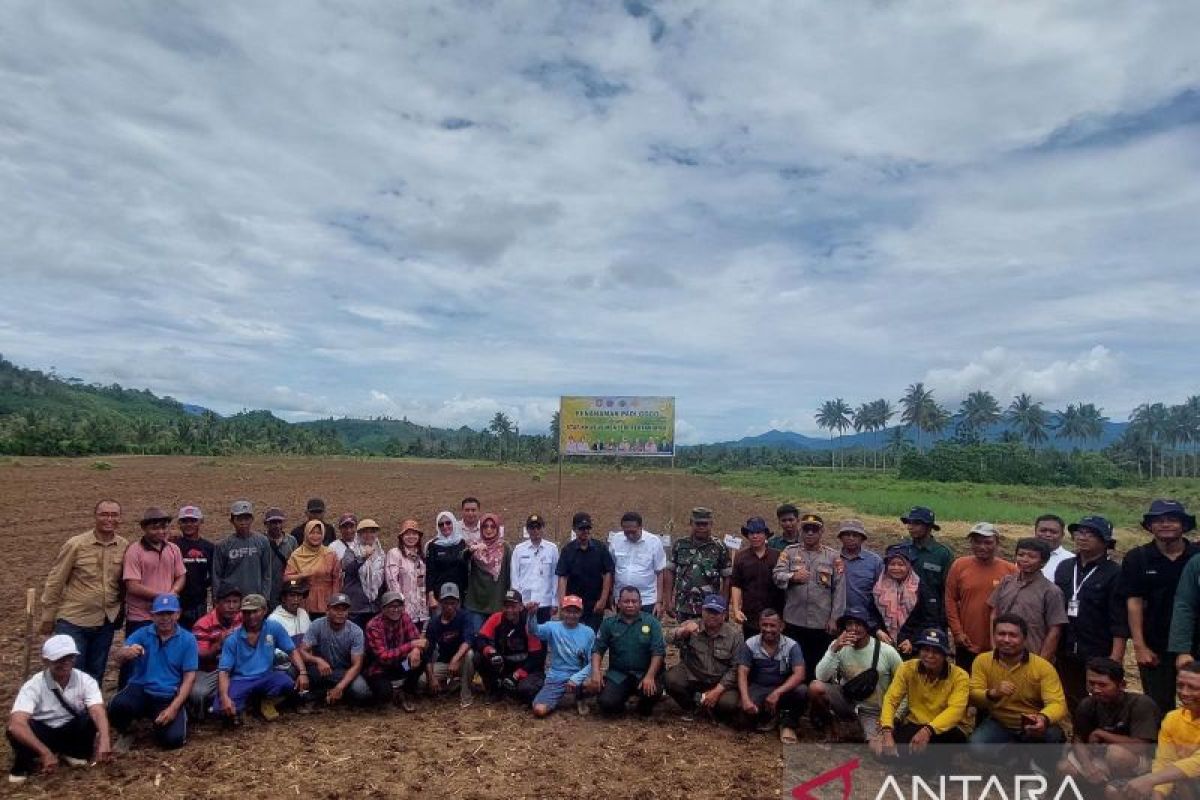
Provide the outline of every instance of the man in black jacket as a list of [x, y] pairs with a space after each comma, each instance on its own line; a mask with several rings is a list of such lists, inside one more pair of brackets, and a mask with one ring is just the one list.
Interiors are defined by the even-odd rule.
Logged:
[[540, 639], [527, 631], [523, 597], [518, 590], [510, 589], [505, 593], [503, 610], [492, 614], [481, 628], [475, 642], [477, 669], [488, 691], [489, 702], [507, 695], [515, 697], [524, 704], [530, 704], [544, 682], [545, 649]]

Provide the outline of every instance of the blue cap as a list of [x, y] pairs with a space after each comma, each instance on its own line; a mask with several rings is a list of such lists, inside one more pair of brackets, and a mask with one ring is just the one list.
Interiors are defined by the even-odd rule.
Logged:
[[1152, 503], [1148, 512], [1143, 515], [1142, 526], [1149, 531], [1152, 518], [1171, 515], [1179, 516], [1183, 523], [1184, 533], [1196, 529], [1196, 516], [1187, 513], [1183, 504], [1177, 500], [1169, 499], [1155, 499]]
[[1081, 529], [1089, 529], [1099, 535], [1102, 540], [1111, 545], [1115, 543], [1112, 524], [1104, 517], [1096, 515], [1090, 515], [1082, 518], [1077, 522], [1068, 525], [1068, 531], [1073, 534], [1077, 532]]
[[950, 655], [951, 651], [949, 638], [945, 631], [937, 628], [928, 628], [921, 632], [921, 633], [913, 643], [914, 648], [919, 648], [923, 646], [933, 647], [939, 650], [946, 655]]
[[174, 612], [179, 612], [181, 608], [178, 596], [169, 593], [156, 596], [152, 602], [151, 613]]
[[764, 519], [756, 516], [748, 519], [741, 529], [742, 534], [746, 535], [758, 533], [770, 533], [769, 527]]
[[723, 613], [727, 612], [727, 604], [723, 596], [716, 594], [707, 594], [703, 600], [702, 609]]
[[916, 523], [923, 523], [930, 526], [934, 530], [940, 530], [940, 526], [935, 523], [935, 517], [934, 512], [930, 509], [925, 507], [915, 506], [910, 509], [908, 513], [900, 518], [901, 522], [906, 524], [911, 522]]

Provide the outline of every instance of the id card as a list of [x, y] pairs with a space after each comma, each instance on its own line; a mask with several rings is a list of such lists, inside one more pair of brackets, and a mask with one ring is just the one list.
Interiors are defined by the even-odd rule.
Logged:
[[1077, 599], [1070, 599], [1067, 604], [1067, 616], [1070, 618], [1077, 618], [1079, 611], [1079, 603]]

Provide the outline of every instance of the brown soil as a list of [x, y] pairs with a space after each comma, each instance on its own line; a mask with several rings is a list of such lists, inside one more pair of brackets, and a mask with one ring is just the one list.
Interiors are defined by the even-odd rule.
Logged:
[[[649, 720], [612, 721], [561, 713], [541, 722], [514, 705], [476, 705], [464, 711], [450, 701], [421, 700], [418, 712], [329, 710], [306, 716], [288, 714], [272, 724], [250, 720], [242, 730], [227, 733], [215, 725], [197, 726], [183, 750], [163, 753], [143, 738], [114, 764], [32, 780], [17, 791], [0, 783], [0, 793], [34, 797], [80, 797], [98, 793], [129, 798], [204, 797], [393, 797], [522, 798], [611, 797], [763, 798], [781, 796], [782, 762], [775, 738], [681, 719], [679, 709], [667, 699]], [[510, 531], [518, 531], [526, 513], [541, 512], [565, 530], [575, 509], [590, 510], [600, 528], [616, 528], [622, 511], [640, 509], [650, 530], [668, 531], [672, 507], [678, 521], [692, 505], [707, 505], [716, 512], [719, 533], [736, 531], [741, 521], [755, 513], [772, 520], [774, 502], [721, 490], [705, 479], [656, 471], [569, 471], [564, 477], [562, 510], [556, 512], [557, 474], [444, 462], [115, 457], [110, 470], [95, 470], [91, 460], [18, 459], [0, 464], [0, 535], [9, 547], [11, 563], [0, 596], [0, 701], [7, 709], [18, 686], [24, 650], [24, 599], [26, 586], [38, 590], [62, 540], [90, 528], [92, 506], [101, 498], [117, 498], [125, 508], [124, 536], [134, 538], [141, 510], [152, 504], [174, 509], [185, 503], [197, 503], [206, 511], [205, 536], [219, 540], [227, 531], [226, 510], [233, 499], [249, 498], [258, 512], [277, 504], [298, 522], [307, 496], [324, 497], [331, 517], [348, 510], [380, 520], [389, 546], [400, 521], [409, 516], [431, 525], [437, 511], [455, 507], [464, 494], [481, 496], [485, 510], [501, 511]]]

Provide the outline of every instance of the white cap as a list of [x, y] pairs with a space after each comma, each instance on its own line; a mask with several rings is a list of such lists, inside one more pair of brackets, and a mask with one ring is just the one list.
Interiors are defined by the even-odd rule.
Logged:
[[999, 532], [992, 523], [986, 522], [979, 522], [973, 526], [967, 535], [978, 535], [990, 538], [999, 536]]
[[65, 657], [79, 654], [75, 641], [71, 636], [64, 634], [60, 634], [49, 637], [42, 646], [42, 657], [49, 661], [57, 661]]

